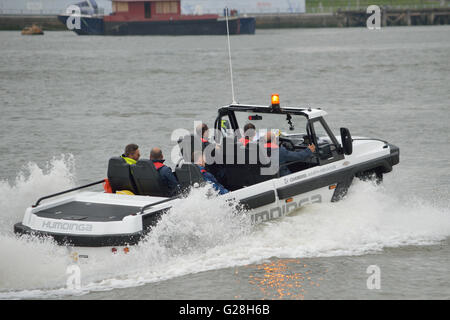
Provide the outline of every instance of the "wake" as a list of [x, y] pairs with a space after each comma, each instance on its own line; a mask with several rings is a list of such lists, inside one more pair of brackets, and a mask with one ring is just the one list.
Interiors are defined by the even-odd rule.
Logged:
[[450, 213], [448, 207], [442, 207], [419, 198], [410, 198], [406, 201], [402, 201], [403, 196], [396, 191], [401, 189], [392, 184], [377, 186], [369, 182], [355, 181], [345, 199], [336, 203], [326, 203], [310, 205], [280, 219], [253, 226], [248, 214], [236, 211], [235, 207], [219, 197], [208, 199], [206, 189], [194, 189], [188, 198], [181, 200], [165, 215], [144, 240], [127, 255], [113, 255], [108, 259], [88, 262], [80, 266], [82, 274], [82, 289], [74, 291], [66, 288], [66, 269], [73, 263], [66, 248], [58, 246], [52, 241], [26, 237], [18, 238], [12, 232], [13, 224], [22, 220], [25, 209], [39, 197], [75, 186], [74, 160], [71, 155], [51, 160], [43, 170], [32, 163], [11, 183], [0, 180], [0, 205], [2, 212], [0, 219], [0, 249], [2, 256], [0, 263], [0, 299], [23, 298], [46, 298], [85, 294], [91, 292], [138, 286], [195, 273], [257, 263], [273, 257], [285, 258], [326, 257], [349, 255], [361, 255], [381, 251], [385, 248], [436, 244], [450, 236]]

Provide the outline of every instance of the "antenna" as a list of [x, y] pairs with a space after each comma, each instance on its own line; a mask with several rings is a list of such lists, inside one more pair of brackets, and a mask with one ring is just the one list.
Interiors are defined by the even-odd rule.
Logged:
[[232, 104], [236, 104], [234, 88], [233, 75], [232, 63], [231, 54], [230, 36], [229, 27], [229, 19], [228, 21], [229, 14], [229, 10], [227, 6], [226, 9], [226, 16], [227, 36], [228, 44], [229, 62], [230, 74], [231, 80], [232, 100]]

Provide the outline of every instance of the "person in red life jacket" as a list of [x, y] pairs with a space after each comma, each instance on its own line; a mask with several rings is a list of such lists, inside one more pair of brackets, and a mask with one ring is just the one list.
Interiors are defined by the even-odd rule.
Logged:
[[299, 151], [291, 151], [287, 149], [283, 146], [279, 146], [276, 136], [273, 132], [269, 131], [265, 137], [265, 143], [263, 147], [267, 149], [267, 153], [270, 157], [273, 150], [277, 150], [279, 153], [279, 165], [281, 166], [280, 171], [280, 176], [284, 176], [291, 173], [287, 166], [283, 166], [283, 164], [296, 161], [304, 162], [308, 162], [310, 158], [314, 157], [315, 148], [314, 144], [309, 145], [306, 149]]
[[201, 140], [202, 146], [202, 152], [210, 143], [208, 139], [209, 133], [209, 129], [207, 125], [205, 124], [199, 124], [196, 129], [196, 133], [197, 137]]
[[126, 146], [124, 153], [121, 157], [129, 164], [136, 164], [140, 157], [140, 153], [139, 146], [135, 144], [130, 144]]
[[200, 170], [204, 179], [211, 184], [215, 190], [219, 192], [220, 196], [229, 192], [224, 186], [220, 184], [214, 176], [214, 175], [209, 172], [205, 169], [205, 165], [206, 163], [204, 154], [201, 152], [198, 151], [194, 152], [192, 157], [194, 160], [194, 162]]
[[[195, 135], [197, 139], [200, 139], [202, 148], [201, 149], [201, 150], [204, 154], [206, 156], [207, 164], [212, 164], [217, 151], [220, 151], [221, 147], [221, 145], [219, 144], [213, 143], [208, 140], [209, 134], [209, 129], [207, 125], [205, 124], [201, 124], [197, 126], [196, 131], [196, 135]], [[194, 143], [194, 148], [191, 152], [197, 151], [201, 151], [196, 149], [196, 145]], [[192, 158], [191, 161], [195, 161]]]
[[167, 187], [169, 191], [171, 196], [178, 194], [181, 190], [180, 184], [170, 168], [164, 164], [164, 157], [161, 149], [156, 147], [151, 150], [150, 155], [150, 159], [153, 163], [159, 174], [163, 182]]
[[254, 125], [251, 123], [247, 123], [244, 127], [244, 136], [238, 140], [245, 148], [248, 144], [248, 143], [252, 142], [254, 138], [256, 133], [256, 129]]

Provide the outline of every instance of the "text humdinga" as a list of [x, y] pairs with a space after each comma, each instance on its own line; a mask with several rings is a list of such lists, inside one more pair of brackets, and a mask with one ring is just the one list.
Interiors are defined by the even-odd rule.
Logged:
[[48, 229], [55, 229], [67, 231], [88, 231], [86, 232], [92, 231], [92, 227], [93, 228], [91, 224], [79, 224], [75, 223], [57, 222], [44, 221], [42, 224], [42, 227]]

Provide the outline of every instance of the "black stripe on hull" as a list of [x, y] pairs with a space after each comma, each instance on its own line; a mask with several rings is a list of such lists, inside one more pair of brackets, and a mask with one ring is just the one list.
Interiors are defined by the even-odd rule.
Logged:
[[[80, 29], [75, 29], [71, 30], [73, 31], [79, 35], [104, 35], [104, 25], [103, 18], [91, 17], [93, 18], [87, 17], [81, 17], [80, 24]], [[61, 23], [65, 25], [67, 21], [68, 17], [67, 15], [59, 15], [58, 18]]]
[[300, 194], [305, 193], [321, 188], [336, 184], [339, 186], [335, 192], [335, 201], [338, 197], [342, 197], [342, 194], [345, 193], [345, 189], [349, 187], [353, 178], [359, 172], [365, 171], [377, 168], [381, 168], [383, 173], [392, 171], [392, 165], [398, 163], [398, 155], [392, 154], [390, 155], [356, 165], [316, 177], [311, 178], [294, 184], [277, 189], [277, 193], [280, 200], [286, 199]]
[[134, 245], [144, 238], [147, 232], [143, 231], [131, 234], [100, 235], [84, 235], [64, 234], [41, 231], [36, 231], [20, 223], [14, 224], [14, 232], [19, 235], [28, 235], [40, 237], [50, 237], [54, 239], [58, 245], [82, 247], [99, 247], [122, 246]]
[[276, 199], [275, 192], [272, 190], [266, 192], [240, 200], [240, 202], [246, 210], [247, 209], [254, 209], [273, 203]]
[[[188, 20], [157, 21], [111, 22], [112, 21], [105, 22], [102, 17], [81, 17], [79, 29], [72, 30], [79, 35], [173, 35], [227, 35], [226, 21], [214, 19]], [[230, 34], [255, 34], [256, 25], [256, 21], [254, 17], [243, 17], [229, 20]], [[62, 24], [66, 25], [68, 15], [59, 15], [58, 18]]]
[[85, 235], [65, 234], [34, 230], [20, 223], [14, 224], [14, 233], [21, 235], [30, 235], [40, 237], [51, 237], [60, 245], [82, 247], [97, 247], [124, 246], [135, 245], [142, 240], [159, 221], [162, 215], [166, 213], [170, 208], [157, 211], [142, 216], [143, 227], [143, 231], [135, 233], [129, 234], [99, 235]]
[[[226, 22], [222, 20], [218, 21], [217, 19], [207, 19], [203, 20], [182, 20], [146, 22], [104, 22], [105, 35], [227, 35]], [[232, 20], [229, 22], [230, 34], [240, 34], [240, 20]]]

